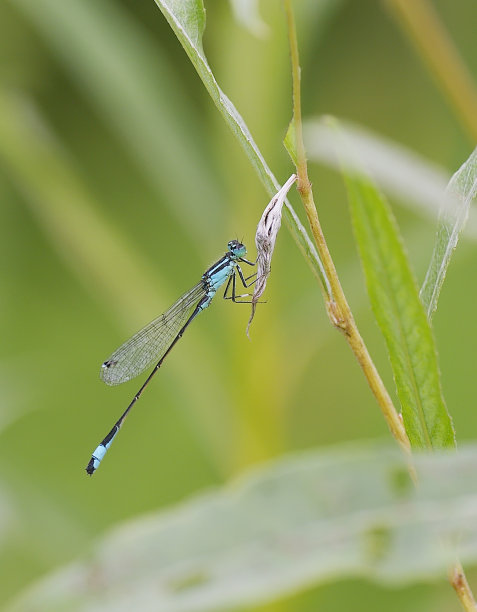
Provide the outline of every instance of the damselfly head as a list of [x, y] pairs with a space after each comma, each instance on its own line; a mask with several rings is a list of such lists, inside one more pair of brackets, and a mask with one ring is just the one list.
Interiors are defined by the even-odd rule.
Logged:
[[228, 250], [237, 258], [243, 257], [245, 256], [247, 252], [246, 248], [243, 244], [236, 240], [233, 240], [228, 243]]

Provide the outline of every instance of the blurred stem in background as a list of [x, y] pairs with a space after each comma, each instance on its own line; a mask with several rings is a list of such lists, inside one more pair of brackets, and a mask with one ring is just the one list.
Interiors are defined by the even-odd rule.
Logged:
[[[398, 414], [360, 335], [343, 291], [320, 224], [308, 175], [305, 149], [303, 140], [301, 112], [300, 71], [298, 47], [295, 23], [291, 0], [284, 0], [290, 49], [293, 85], [293, 121], [295, 137], [295, 147], [298, 182], [297, 188], [300, 194], [326, 275], [330, 282], [333, 298], [327, 302], [327, 308], [331, 323], [344, 334], [361, 367], [370, 387], [378, 402], [391, 432], [407, 456], [411, 455], [410, 443], [402, 421]], [[475, 610], [477, 606], [461, 564], [458, 560], [449, 571], [449, 580], [465, 610]], [[450, 86], [450, 80], [446, 79], [446, 68], [456, 67], [452, 60], [460, 67], [457, 54], [453, 58], [452, 47], [447, 41], [444, 30], [440, 28], [437, 19], [432, 19], [432, 12], [425, 13], [426, 1], [416, 2], [423, 9], [420, 16], [432, 22], [432, 33], [443, 41], [443, 54], [450, 63], [442, 71], [443, 81]], [[460, 104], [460, 97], [452, 96], [463, 119], [468, 119], [470, 129], [477, 127], [470, 112], [472, 105]], [[426, 57], [433, 58], [432, 65], [436, 69], [440, 55], [435, 53], [439, 45], [431, 34], [428, 41], [435, 43], [431, 46], [423, 45], [425, 51], [433, 49]], [[458, 71], [458, 80], [461, 86], [469, 85], [467, 100], [471, 98], [474, 93], [471, 86], [465, 79], [466, 74], [463, 69]], [[417, 480], [415, 471], [411, 463], [410, 473], [416, 486]], [[418, 32], [424, 30], [422, 20], [413, 31]], [[408, 6], [407, 2], [395, 1], [397, 7]]]
[[477, 89], [471, 75], [431, 3], [426, 0], [414, 0], [410, 2], [406, 0], [385, 0], [392, 14], [406, 35], [415, 47], [419, 55], [434, 76], [442, 91], [450, 103], [466, 132], [474, 143], [477, 141]]

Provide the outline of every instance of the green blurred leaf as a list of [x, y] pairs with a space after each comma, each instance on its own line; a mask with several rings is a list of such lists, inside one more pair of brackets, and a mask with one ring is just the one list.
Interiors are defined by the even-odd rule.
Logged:
[[442, 395], [436, 349], [433, 337], [399, 233], [395, 220], [389, 207], [370, 180], [345, 169], [345, 178], [348, 190], [354, 227], [373, 311], [385, 339], [401, 406], [405, 427], [413, 448], [439, 448], [454, 445], [454, 430]]
[[258, 0], [231, 0], [231, 4], [237, 21], [243, 25], [250, 33], [258, 37], [264, 37], [269, 33], [269, 29], [266, 23], [262, 19], [259, 12]]
[[[273, 196], [281, 187], [268, 166], [243, 119], [233, 104], [219, 86], [206, 59], [201, 42], [205, 20], [205, 10], [200, 0], [189, 0], [185, 2], [178, 0], [154, 0], [162, 12], [181, 43], [203, 82], [207, 90], [218, 109], [243, 148], [269, 195]], [[320, 282], [328, 295], [330, 286], [316, 249], [290, 203], [286, 200], [284, 211], [285, 221], [299, 247], [309, 264], [316, 277]]]
[[[440, 208], [456, 206], [451, 193], [445, 190], [451, 176], [446, 170], [402, 144], [384, 137], [363, 126], [339, 118], [340, 132], [331, 125], [330, 118], [324, 116], [308, 120], [304, 125], [304, 135], [307, 152], [310, 161], [321, 163], [330, 167], [340, 169], [344, 160], [349, 168], [355, 168], [358, 174], [364, 167], [367, 172], [384, 192], [396, 198], [399, 205], [406, 206], [416, 213], [434, 222]], [[475, 240], [477, 236], [477, 220], [475, 214], [466, 226], [466, 235]]]
[[[202, 123], [194, 118], [196, 109], [160, 47], [120, 3], [104, 0], [85, 2], [81, 0], [64, 0], [59, 4], [54, 0], [18, 0], [15, 5], [34, 25], [54, 51], [56, 58], [66, 66], [68, 76], [75, 81], [79, 90], [93, 105], [106, 125], [110, 125], [123, 142], [128, 153], [152, 186], [160, 199], [189, 235], [193, 242], [210, 239], [210, 234], [220, 232], [224, 226], [223, 195], [217, 185], [217, 180], [205, 156], [207, 132], [198, 128]], [[200, 48], [204, 20], [196, 13], [196, 35], [190, 34], [195, 45]], [[197, 203], [197, 192], [207, 203], [207, 215]], [[189, 2], [192, 6], [201, 2]]]
[[[157, 303], [157, 275], [112, 226], [105, 221], [97, 211], [97, 204], [77, 173], [63, 149], [29, 100], [0, 90], [0, 162], [7, 170], [41, 227], [50, 238], [52, 245], [77, 274], [92, 293], [106, 297], [108, 308], [112, 302], [121, 314], [124, 320], [138, 324], [150, 315], [151, 306]], [[121, 275], [111, 274], [111, 260], [121, 271]], [[131, 285], [135, 287], [133, 294], [127, 289]], [[137, 301], [137, 294], [141, 295], [141, 300]]]
[[452, 177], [447, 189], [448, 197], [443, 203], [439, 217], [436, 239], [434, 248], [424, 282], [421, 288], [420, 296], [430, 320], [437, 307], [437, 303], [451, 257], [456, 246], [460, 235], [467, 221], [471, 202], [477, 197], [477, 147], [467, 160]]
[[284, 145], [292, 160], [296, 167], [297, 162], [296, 149], [296, 141], [295, 124], [293, 118], [289, 124], [284, 140]]
[[470, 446], [460, 451], [415, 456], [421, 486], [416, 490], [408, 475], [405, 460], [397, 449], [380, 446], [364, 447], [350, 445], [342, 448], [287, 457], [250, 472], [233, 485], [189, 501], [171, 511], [154, 514], [126, 523], [99, 542], [87, 560], [76, 562], [44, 579], [9, 608], [11, 612], [99, 610], [133, 610], [164, 612], [208, 611], [263, 602], [326, 580], [352, 575], [364, 576], [387, 584], [408, 583], [443, 574], [457, 552], [467, 561], [477, 561], [477, 447]]

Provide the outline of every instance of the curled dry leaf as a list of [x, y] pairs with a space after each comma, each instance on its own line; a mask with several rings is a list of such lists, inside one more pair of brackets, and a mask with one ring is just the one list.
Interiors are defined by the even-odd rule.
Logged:
[[252, 298], [252, 309], [250, 318], [247, 327], [247, 336], [254, 317], [257, 303], [265, 290], [267, 281], [271, 268], [271, 261], [275, 245], [276, 238], [281, 224], [282, 208], [288, 192], [291, 187], [298, 177], [294, 173], [272, 199], [266, 207], [258, 224], [255, 238], [255, 242], [257, 250], [257, 277]]

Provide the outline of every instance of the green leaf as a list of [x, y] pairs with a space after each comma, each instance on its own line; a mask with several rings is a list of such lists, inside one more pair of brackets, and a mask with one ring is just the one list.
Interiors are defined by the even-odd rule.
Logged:
[[438, 448], [451, 446], [455, 443], [453, 426], [442, 395], [436, 348], [430, 326], [418, 294], [417, 286], [401, 241], [398, 228], [389, 206], [369, 179], [345, 170], [345, 177], [348, 189], [354, 228], [373, 311], [385, 339], [400, 402], [406, 431], [414, 448]]
[[[197, 69], [200, 64], [198, 60], [200, 59], [202, 63], [206, 65], [207, 61], [203, 50], [202, 39], [205, 28], [206, 19], [205, 8], [202, 0], [160, 0], [156, 2], [187, 52]], [[192, 56], [189, 52], [193, 50]]]
[[[457, 553], [463, 561], [477, 561], [477, 446], [465, 447], [458, 452], [438, 452], [414, 457], [421, 485], [416, 490], [408, 475], [405, 460], [397, 449], [382, 446], [364, 447], [349, 445], [341, 448], [286, 457], [248, 473], [231, 486], [193, 499], [174, 509], [127, 522], [99, 541], [86, 559], [79, 560], [47, 577], [19, 598], [8, 610], [15, 612], [106, 610], [140, 610], [144, 612], [207, 612], [257, 604], [322, 582], [349, 576], [363, 576], [387, 584], [412, 584], [425, 578], [443, 576]], [[457, 537], [462, 529], [466, 537]]]
[[[400, 206], [405, 206], [413, 212], [434, 223], [439, 210], [449, 202], [451, 194], [445, 191], [450, 179], [449, 172], [398, 142], [391, 140], [364, 127], [339, 118], [339, 132], [331, 125], [330, 117], [324, 116], [306, 121], [303, 126], [305, 143], [309, 160], [340, 170], [344, 159], [349, 168], [354, 168], [358, 174], [364, 166], [367, 172], [386, 195], [392, 195]], [[466, 226], [466, 237], [477, 240], [477, 216], [473, 214]], [[359, 151], [359, 158], [352, 151]]]
[[453, 176], [449, 183], [447, 190], [448, 197], [444, 202], [440, 212], [435, 244], [432, 256], [420, 294], [423, 304], [430, 319], [437, 307], [437, 303], [451, 257], [456, 246], [460, 235], [467, 221], [471, 202], [477, 197], [477, 147], [468, 159]]
[[292, 160], [296, 167], [297, 162], [296, 149], [296, 142], [295, 123], [293, 118], [289, 124], [284, 140], [284, 145]]
[[[205, 10], [201, 0], [155, 0], [186, 52], [199, 75], [213, 101], [241, 145], [271, 198], [281, 187], [268, 166], [243, 119], [233, 104], [219, 86], [206, 59], [201, 42], [205, 23]], [[304, 228], [290, 203], [286, 200], [284, 210], [284, 219], [294, 238], [316, 277], [328, 295], [330, 285], [315, 247]]]
[[260, 38], [264, 37], [269, 33], [269, 29], [266, 23], [262, 19], [259, 12], [259, 7], [258, 0], [231, 0], [231, 5], [235, 15], [236, 20], [252, 34]]

